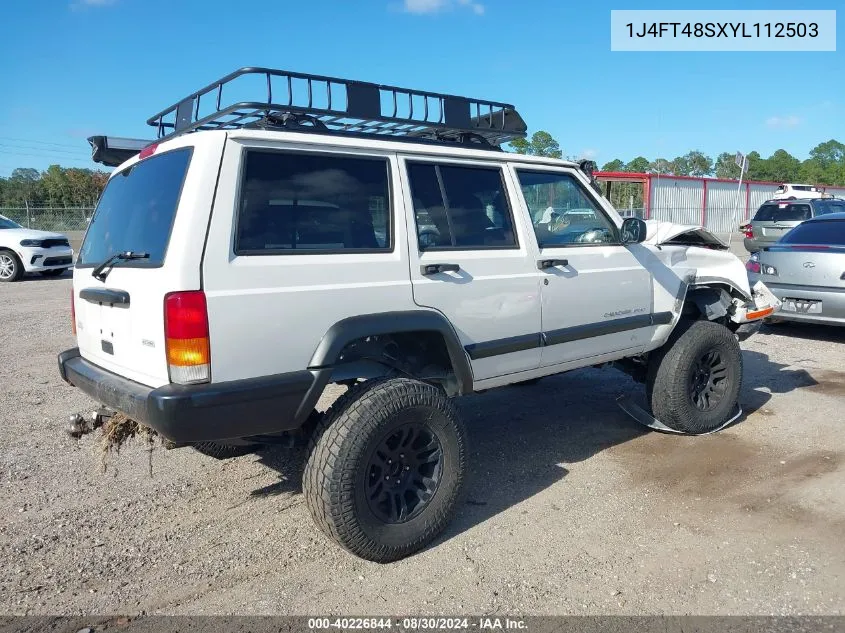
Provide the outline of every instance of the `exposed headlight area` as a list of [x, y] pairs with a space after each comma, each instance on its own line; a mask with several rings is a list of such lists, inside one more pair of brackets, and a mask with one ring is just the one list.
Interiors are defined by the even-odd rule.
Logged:
[[27, 247], [37, 247], [39, 248], [43, 246], [43, 240], [33, 239], [25, 239], [20, 242], [20, 246]]

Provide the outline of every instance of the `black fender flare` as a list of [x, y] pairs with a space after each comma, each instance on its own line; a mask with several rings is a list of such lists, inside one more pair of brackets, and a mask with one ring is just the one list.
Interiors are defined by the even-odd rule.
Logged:
[[316, 404], [331, 376], [332, 370], [344, 347], [352, 341], [369, 336], [418, 331], [432, 331], [442, 334], [458, 385], [458, 394], [463, 395], [473, 392], [473, 378], [471, 366], [465, 351], [451, 323], [441, 313], [431, 310], [411, 310], [361, 315], [346, 318], [334, 324], [321, 339], [309, 362], [308, 369], [315, 377], [315, 381], [297, 412], [297, 419], [305, 420]]

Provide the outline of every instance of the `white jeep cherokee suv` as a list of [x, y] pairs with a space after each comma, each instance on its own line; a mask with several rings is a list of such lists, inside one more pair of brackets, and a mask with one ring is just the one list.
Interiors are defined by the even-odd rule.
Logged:
[[[704, 229], [625, 220], [596, 192], [588, 169], [571, 162], [502, 152], [498, 144], [525, 134], [525, 124], [511, 105], [324, 77], [249, 67], [221, 79], [149, 120], [160, 134], [154, 144], [99, 137], [91, 138], [95, 159], [117, 166], [105, 189], [84, 240], [74, 272], [74, 324], [79, 347], [60, 354], [61, 376], [102, 404], [156, 430], [175, 445], [190, 445], [219, 453], [297, 433], [311, 441], [303, 485], [310, 513], [325, 534], [356, 555], [382, 563], [404, 557], [426, 545], [444, 528], [456, 508], [467, 463], [464, 429], [451, 398], [610, 361], [645, 382], [654, 419], [673, 430], [695, 434], [715, 430], [734, 417], [743, 373], [738, 330], [775, 310], [764, 287], [750, 289], [743, 264]], [[268, 89], [261, 101], [222, 104], [229, 83], [248, 74], [266, 78]], [[325, 415], [316, 414], [315, 403], [330, 382], [349, 386]]]

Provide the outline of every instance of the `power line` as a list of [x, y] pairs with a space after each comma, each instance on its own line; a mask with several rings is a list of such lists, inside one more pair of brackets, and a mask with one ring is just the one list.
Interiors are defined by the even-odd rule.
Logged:
[[0, 136], [1, 140], [18, 142], [39, 144], [56, 146], [59, 147], [68, 147], [77, 148], [80, 144], [68, 144], [49, 142], [32, 139], [24, 139], [8, 137], [4, 137]]
[[91, 154], [83, 150], [70, 150], [47, 148], [29, 146], [6, 144], [0, 143], [0, 147], [3, 147], [15, 150], [24, 150], [42, 152], [50, 154], [89, 155]]
[[16, 156], [25, 156], [45, 159], [50, 159], [63, 160], [69, 162], [81, 162], [85, 163], [90, 162], [90, 158], [88, 159], [78, 158], [70, 156], [43, 154], [34, 154], [25, 152], [13, 151], [9, 151], [0, 149], [0, 154], [4, 154]]

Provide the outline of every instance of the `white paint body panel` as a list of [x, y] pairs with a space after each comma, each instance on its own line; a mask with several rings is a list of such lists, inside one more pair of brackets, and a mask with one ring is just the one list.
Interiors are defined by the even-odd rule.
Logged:
[[[104, 286], [130, 292], [131, 309], [107, 308], [79, 300], [80, 289], [102, 286], [86, 268], [74, 272], [79, 347], [83, 356], [106, 369], [153, 387], [168, 383], [163, 334], [163, 298], [168, 291], [203, 289], [207, 298], [211, 346], [212, 382], [258, 377], [306, 369], [322, 337], [336, 323], [348, 317], [427, 308], [441, 312], [451, 322], [463, 346], [605, 321], [620, 316], [665, 312], [679, 313], [686, 277], [726, 279], [744, 292], [750, 291], [742, 263], [730, 253], [696, 247], [644, 244], [556, 247], [539, 250], [513, 167], [519, 165], [566, 172], [579, 180], [595, 202], [619, 228], [623, 220], [607, 200], [596, 195], [585, 176], [570, 162], [450, 146], [259, 130], [192, 133], [161, 145], [158, 152], [190, 144], [195, 148], [179, 204], [164, 265], [159, 268], [115, 267]], [[247, 148], [338, 153], [386, 157], [391, 171], [393, 251], [381, 253], [236, 256], [234, 252], [234, 234], [244, 153]], [[519, 249], [419, 253], [404, 160], [408, 157], [501, 166], [513, 214]], [[662, 345], [673, 328], [672, 323], [471, 361], [476, 390], [634, 355]], [[462, 271], [425, 276], [420, 273], [421, 263], [458, 263]], [[536, 262], [540, 258], [569, 259], [569, 266], [540, 272]], [[114, 343], [114, 356], [101, 352], [103, 338]]]
[[[200, 266], [208, 220], [226, 134], [214, 133], [181, 137], [160, 145], [155, 153], [160, 153], [180, 147], [193, 146], [194, 149], [175, 216], [169, 243], [163, 265], [156, 268], [138, 268], [119, 265], [114, 267], [104, 283], [93, 277], [91, 267], [75, 268], [73, 287], [75, 302], [78, 346], [83, 357], [105, 369], [151, 387], [161, 386], [169, 382], [164, 337], [164, 296], [173, 291], [201, 289]], [[79, 292], [86, 288], [106, 288], [127, 291], [131, 297], [129, 308], [103, 306], [80, 299]], [[137, 156], [117, 168], [111, 177], [138, 161]], [[102, 341], [111, 342], [114, 354], [103, 351]]]

